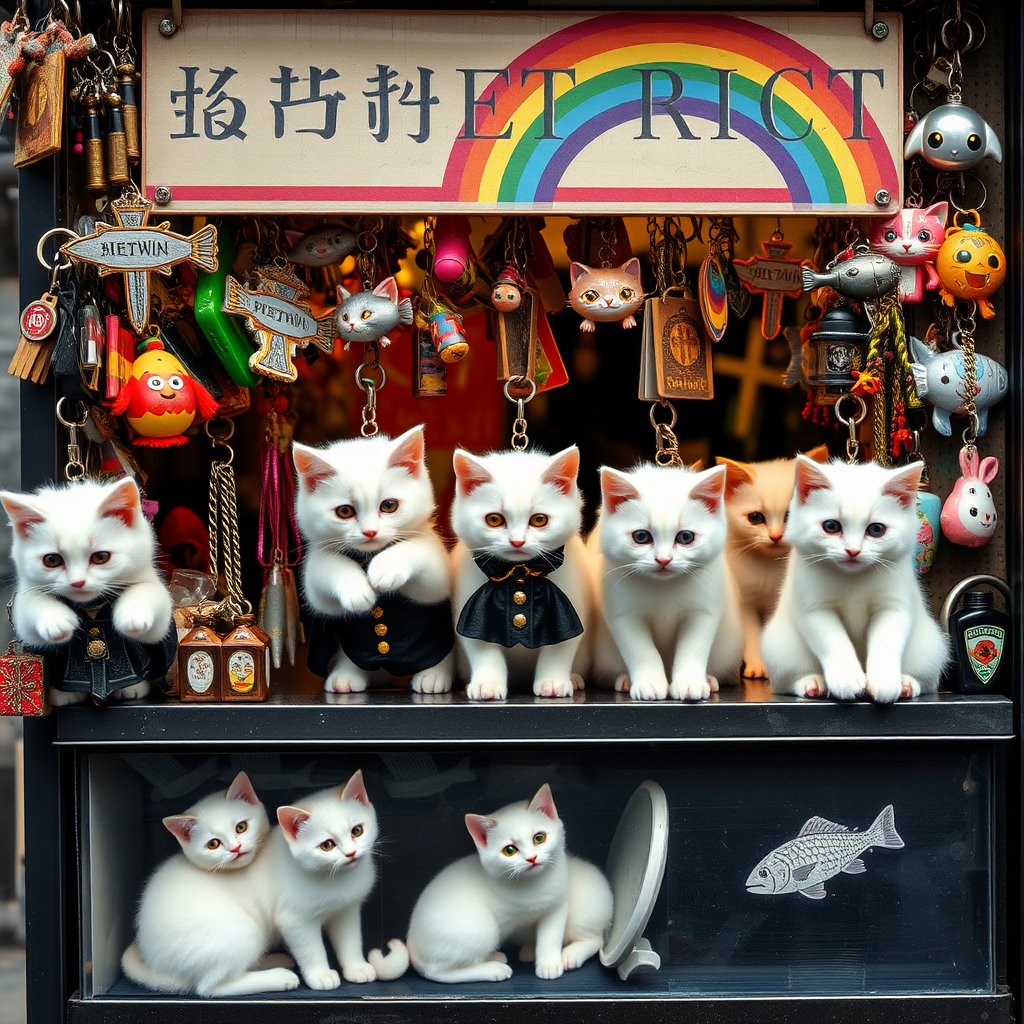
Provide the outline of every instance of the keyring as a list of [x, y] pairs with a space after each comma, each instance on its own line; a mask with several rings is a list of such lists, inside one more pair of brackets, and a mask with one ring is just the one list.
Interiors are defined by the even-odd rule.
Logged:
[[[513, 377], [505, 381], [503, 388], [504, 396], [511, 402], [529, 402], [534, 398], [537, 392], [537, 386], [536, 381], [531, 378], [519, 377]], [[529, 395], [521, 398], [513, 397], [509, 392], [510, 385], [514, 383], [520, 383], [524, 380], [528, 382], [531, 389]]]
[[[36, 252], [39, 263], [48, 270], [61, 271], [70, 269], [73, 265], [70, 259], [64, 256], [65, 262], [58, 258], [52, 263], [46, 260], [43, 253], [44, 244], [52, 237], [58, 235], [65, 235], [73, 239], [82, 237], [68, 227], [55, 227], [44, 233], [37, 244]], [[61, 257], [59, 247], [54, 257]]]
[[[666, 400], [653, 403], [650, 408], [649, 415], [651, 424], [656, 430], [661, 426], [666, 426], [670, 429], [674, 428], [677, 422], [677, 412], [675, 406], [670, 403]], [[670, 412], [670, 418], [667, 422], [663, 424], [658, 421], [655, 416], [655, 410], [660, 407], [666, 407]]]

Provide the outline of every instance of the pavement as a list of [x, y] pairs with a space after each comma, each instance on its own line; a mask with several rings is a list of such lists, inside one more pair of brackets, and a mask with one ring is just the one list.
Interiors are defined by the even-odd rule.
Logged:
[[26, 1019], [25, 996], [25, 953], [23, 948], [0, 947], [0, 1024], [25, 1024]]

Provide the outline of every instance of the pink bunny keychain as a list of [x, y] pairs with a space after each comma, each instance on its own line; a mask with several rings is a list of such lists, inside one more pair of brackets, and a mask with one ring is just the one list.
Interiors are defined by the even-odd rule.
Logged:
[[998, 517], [989, 485], [998, 472], [999, 462], [994, 456], [980, 459], [975, 446], [967, 444], [961, 450], [959, 457], [962, 475], [956, 482], [942, 509], [940, 520], [943, 535], [953, 543], [969, 547], [980, 547], [988, 544], [993, 537]]

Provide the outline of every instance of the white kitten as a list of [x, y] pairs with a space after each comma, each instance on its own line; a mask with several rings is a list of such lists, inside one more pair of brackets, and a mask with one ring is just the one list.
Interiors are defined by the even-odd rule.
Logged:
[[182, 852], [163, 863], [149, 879], [142, 896], [136, 920], [136, 940], [122, 956], [124, 974], [140, 985], [166, 993], [211, 996], [233, 996], [268, 991], [286, 991], [298, 987], [299, 977], [282, 965], [288, 958], [265, 956], [273, 941], [272, 931], [253, 909], [258, 905], [259, 888], [252, 866], [270, 832], [267, 816], [244, 773], [239, 773], [228, 790], [208, 796], [181, 815], [165, 818], [164, 823], [179, 841]]
[[488, 816], [466, 815], [466, 822], [478, 851], [449, 865], [427, 885], [412, 911], [407, 942], [410, 959], [417, 971], [430, 980], [447, 983], [506, 980], [513, 973], [500, 949], [507, 942], [521, 944], [520, 960], [534, 959], [536, 976], [549, 980], [581, 965], [599, 950], [612, 919], [613, 899], [610, 886], [598, 867], [566, 853], [564, 832], [549, 787], [545, 784], [530, 803], [514, 803]]
[[[157, 644], [167, 635], [172, 615], [172, 601], [154, 566], [155, 541], [152, 529], [142, 512], [138, 488], [132, 479], [124, 479], [108, 484], [85, 480], [58, 487], [44, 487], [32, 494], [0, 493], [0, 498], [14, 529], [12, 551], [18, 579], [12, 610], [16, 635], [30, 648], [49, 648], [69, 644], [77, 632], [84, 637], [76, 607], [112, 599], [112, 627], [128, 639], [144, 644]], [[118, 700], [145, 697], [151, 685], [142, 680], [111, 692]], [[85, 700], [89, 692], [50, 689], [50, 701], [57, 706]]]
[[329, 965], [322, 932], [326, 927], [345, 980], [358, 983], [397, 977], [407, 969], [408, 960], [401, 942], [392, 942], [395, 953], [376, 957], [372, 967], [363, 954], [360, 908], [377, 881], [373, 854], [379, 828], [376, 815], [367, 795], [361, 772], [356, 772], [345, 786], [321, 791], [302, 800], [300, 805], [280, 807], [276, 813], [281, 827], [276, 828], [257, 869], [264, 882], [264, 908], [296, 962], [303, 979], [310, 988], [321, 990], [338, 988], [341, 978]]
[[601, 472], [603, 502], [599, 529], [587, 544], [593, 554], [602, 615], [594, 643], [594, 675], [605, 681], [615, 680], [616, 689], [627, 688], [636, 700], [702, 700], [718, 689], [719, 681], [734, 682], [740, 665], [742, 638], [735, 592], [724, 558], [727, 529], [724, 494], [726, 472], [723, 466], [704, 471], [644, 464], [624, 473], [604, 466]]
[[[590, 584], [585, 550], [579, 534], [582, 504], [576, 481], [579, 463], [579, 450], [574, 446], [552, 456], [537, 452], [505, 451], [478, 457], [457, 449], [453, 459], [457, 486], [451, 512], [451, 525], [460, 542], [452, 553], [454, 572], [454, 602], [459, 648], [468, 661], [470, 680], [465, 693], [472, 700], [505, 699], [509, 680], [532, 680], [534, 695], [548, 697], [568, 697], [581, 682], [573, 673], [573, 665], [590, 611]], [[505, 601], [501, 635], [510, 645], [464, 635], [463, 610], [479, 591], [489, 599], [491, 586], [508, 590], [496, 599]], [[537, 558], [541, 577], [525, 576], [525, 587], [491, 582], [494, 578]], [[554, 585], [573, 606], [554, 615], [539, 590], [549, 583], [534, 583], [538, 577]], [[518, 640], [535, 643], [539, 633], [557, 620], [560, 641], [528, 647]], [[489, 577], [473, 559], [497, 559]], [[557, 565], [557, 551], [564, 547], [564, 561]]]
[[[726, 505], [729, 527], [726, 557], [729, 569], [737, 588], [744, 637], [743, 676], [749, 678], [764, 678], [766, 674], [760, 648], [760, 637], [764, 622], [774, 609], [783, 580], [790, 547], [784, 538], [785, 525], [792, 496], [795, 464], [793, 460], [779, 459], [756, 463], [744, 463], [719, 457], [718, 463], [727, 466]], [[828, 460], [828, 448], [823, 445], [805, 454], [819, 463]]]
[[948, 654], [948, 642], [925, 604], [911, 559], [918, 528], [915, 501], [922, 463], [891, 470], [872, 464], [849, 465], [835, 461], [822, 465], [798, 455], [786, 538], [793, 546], [777, 610], [766, 625], [761, 643], [773, 692], [851, 700], [866, 696], [883, 703], [936, 691]]
[[[423, 427], [418, 425], [393, 441], [384, 435], [340, 441], [320, 450], [294, 443], [293, 457], [300, 479], [296, 509], [298, 525], [308, 545], [302, 569], [305, 598], [316, 613], [335, 621], [317, 620], [316, 630], [346, 630], [346, 640], [326, 674], [326, 692], [365, 691], [369, 672], [379, 666], [397, 675], [412, 674], [412, 690], [425, 693], [450, 691], [453, 663], [449, 605], [451, 590], [449, 561], [445, 547], [433, 529], [434, 495], [425, 465]], [[397, 595], [424, 607], [417, 609], [420, 634], [410, 634], [412, 619], [401, 609], [385, 616], [381, 608], [381, 595]], [[311, 640], [311, 649], [335, 650], [340, 638], [333, 633], [322, 640]]]

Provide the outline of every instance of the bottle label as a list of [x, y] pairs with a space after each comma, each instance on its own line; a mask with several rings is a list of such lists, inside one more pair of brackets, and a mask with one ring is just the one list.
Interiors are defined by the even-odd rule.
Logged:
[[964, 642], [970, 665], [975, 675], [983, 684], [987, 684], [995, 674], [1001, 661], [1004, 647], [1005, 630], [996, 626], [984, 625], [964, 629]]

